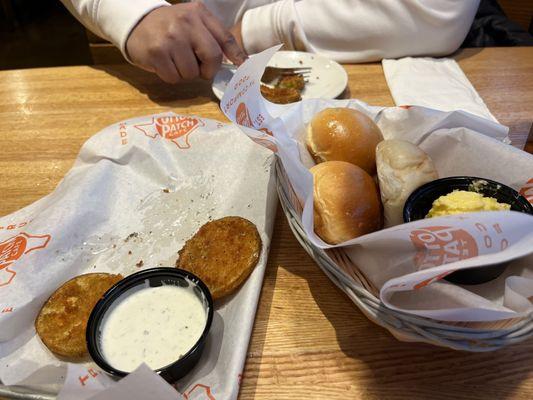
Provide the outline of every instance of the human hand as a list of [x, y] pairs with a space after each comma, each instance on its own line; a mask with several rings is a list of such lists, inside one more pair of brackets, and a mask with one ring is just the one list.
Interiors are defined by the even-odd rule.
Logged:
[[246, 53], [243, 42], [242, 35], [242, 20], [238, 22], [230, 29], [230, 33], [232, 34], [240, 48]]
[[158, 8], [147, 14], [131, 32], [126, 43], [126, 50], [133, 63], [142, 68], [151, 72], [155, 72], [164, 82], [173, 83], [193, 79], [200, 76], [205, 79], [212, 79], [220, 67], [223, 55], [235, 64], [239, 65], [246, 60], [246, 56], [234, 37], [222, 24], [202, 3], [185, 3], [171, 6]]

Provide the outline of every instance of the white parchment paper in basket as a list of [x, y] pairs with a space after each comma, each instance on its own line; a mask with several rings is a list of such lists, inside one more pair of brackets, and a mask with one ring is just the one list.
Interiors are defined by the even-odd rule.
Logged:
[[[436, 218], [402, 225], [370, 234], [342, 244], [354, 268], [358, 267], [380, 292], [381, 300], [390, 308], [441, 320], [456, 321], [493, 321], [523, 316], [533, 310], [529, 297], [533, 294], [533, 216], [514, 212], [491, 212]], [[292, 105], [282, 106], [271, 104], [260, 96], [259, 83], [264, 67], [277, 48], [272, 48], [250, 58], [235, 74], [221, 102], [221, 108], [228, 118], [242, 126], [244, 132], [259, 143], [275, 149], [283, 164], [292, 188], [288, 190], [291, 203], [296, 210], [303, 210], [301, 218], [306, 234], [315, 245], [322, 248], [340, 247], [327, 245], [313, 231], [312, 178], [308, 168], [314, 164], [304, 145], [305, 127], [315, 113], [327, 107], [353, 107], [371, 116], [381, 128], [385, 139], [400, 138], [416, 143], [432, 157], [441, 177], [461, 175], [477, 176], [502, 182], [520, 191], [533, 200], [533, 156], [502, 143], [507, 140], [507, 128], [498, 124], [461, 111], [443, 112], [420, 107], [373, 107], [357, 100], [332, 100], [310, 99]], [[503, 261], [511, 261], [506, 273], [497, 280], [481, 285], [460, 287], [441, 280], [445, 275], [459, 269], [475, 266], [494, 264]]]
[[240, 215], [255, 223], [262, 237], [263, 247], [260, 261], [250, 277], [235, 295], [216, 306], [212, 327], [201, 361], [194, 371], [181, 380], [177, 388], [191, 399], [203, 398], [200, 389], [190, 392], [197, 383], [208, 387], [215, 398], [231, 399], [236, 398], [268, 254], [276, 203], [272, 169], [273, 153], [249, 140], [239, 129], [206, 119], [165, 113], [121, 122], [102, 130], [83, 145], [75, 164], [52, 194], [21, 210], [0, 219], [0, 306], [0, 380], [7, 385], [15, 384], [57, 390], [65, 374], [65, 364], [52, 356], [35, 335], [33, 325], [36, 314], [47, 297], [63, 282], [82, 273], [99, 271], [129, 274], [145, 268], [160, 266], [174, 267], [178, 249], [208, 220], [230, 215]]

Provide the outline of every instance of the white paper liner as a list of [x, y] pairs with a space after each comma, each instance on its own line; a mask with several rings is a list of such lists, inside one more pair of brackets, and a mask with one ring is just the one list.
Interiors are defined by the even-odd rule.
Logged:
[[[260, 96], [259, 83], [265, 66], [278, 47], [274, 47], [251, 57], [235, 74], [221, 102], [221, 108], [229, 119], [242, 126], [243, 131], [257, 142], [276, 150], [295, 194], [290, 200], [295, 211], [303, 207], [301, 219], [306, 235], [314, 245], [324, 249], [341, 247], [352, 263], [352, 268], [359, 268], [379, 291], [381, 301], [390, 308], [443, 321], [493, 321], [525, 316], [533, 310], [533, 305], [529, 299], [533, 294], [532, 286], [528, 284], [533, 267], [533, 216], [512, 211], [502, 212], [475, 213], [422, 220], [375, 232], [335, 246], [324, 243], [313, 231], [312, 177], [307, 169], [314, 164], [305, 147], [304, 138], [307, 125], [315, 113], [327, 107], [349, 107], [360, 110], [373, 118], [382, 131], [385, 139], [400, 138], [418, 145], [431, 156], [441, 177], [467, 175], [491, 179], [507, 184], [533, 200], [533, 156], [503, 143], [508, 140], [506, 127], [463, 111], [444, 112], [422, 107], [375, 107], [356, 100], [333, 100], [311, 99], [284, 106], [270, 104]], [[483, 286], [495, 286], [494, 282], [472, 287], [451, 285], [440, 279], [453, 271], [469, 267], [495, 264], [499, 262], [511, 262], [509, 269], [518, 280], [510, 278], [510, 286], [505, 285], [505, 275], [497, 279], [497, 291], [483, 294]]]
[[[72, 277], [89, 272], [112, 272], [127, 275], [142, 269], [161, 266], [174, 267], [178, 250], [205, 222], [234, 214], [248, 219], [256, 225], [263, 241], [261, 259], [251, 275], [235, 294], [216, 303], [212, 327], [200, 363], [176, 386], [183, 394], [199, 384], [208, 387], [217, 398], [233, 399], [237, 396], [268, 254], [277, 200], [274, 186], [273, 153], [255, 144], [234, 127], [196, 117], [165, 113], [127, 120], [108, 127], [92, 137], [84, 144], [73, 167], [51, 194], [21, 210], [0, 219], [0, 294], [0, 361], [0, 381], [6, 385], [16, 385], [57, 393], [65, 378], [68, 366], [48, 351], [34, 332], [34, 320], [43, 303], [57, 287]], [[95, 368], [93, 363], [85, 363], [70, 368]], [[189, 394], [189, 399], [202, 398], [198, 390]]]

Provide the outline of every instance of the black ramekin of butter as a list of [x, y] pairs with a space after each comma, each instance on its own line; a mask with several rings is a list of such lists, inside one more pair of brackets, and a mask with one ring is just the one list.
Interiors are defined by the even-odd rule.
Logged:
[[102, 329], [107, 315], [114, 306], [143, 287], [151, 288], [169, 285], [184, 287], [192, 286], [194, 293], [201, 302], [206, 313], [205, 326], [201, 335], [194, 345], [176, 361], [154, 371], [170, 383], [177, 381], [188, 373], [198, 362], [204, 348], [213, 318], [213, 301], [209, 290], [203, 281], [193, 274], [187, 271], [175, 268], [161, 267], [143, 270], [128, 276], [117, 283], [107, 291], [94, 307], [88, 321], [86, 332], [86, 340], [89, 353], [94, 362], [107, 373], [116, 377], [125, 377], [128, 373], [115, 368], [107, 361], [102, 348]]
[[[486, 197], [491, 197], [496, 199], [500, 203], [505, 203], [510, 205], [512, 211], [524, 212], [533, 215], [533, 207], [526, 198], [521, 195], [515, 190], [505, 185], [495, 181], [483, 178], [467, 176], [458, 176], [439, 179], [430, 182], [418, 188], [410, 195], [406, 201], [403, 212], [403, 218], [405, 223], [424, 219], [431, 209], [434, 201], [440, 197], [448, 194], [456, 190], [470, 191], [479, 193]], [[507, 265], [507, 263], [482, 267], [478, 267], [454, 272], [446, 277], [445, 279], [452, 283], [469, 285], [485, 283], [498, 277], [503, 273]]]

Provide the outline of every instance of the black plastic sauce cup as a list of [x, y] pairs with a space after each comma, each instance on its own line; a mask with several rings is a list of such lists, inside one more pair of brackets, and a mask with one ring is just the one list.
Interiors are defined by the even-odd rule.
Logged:
[[201, 336], [190, 350], [176, 361], [154, 371], [171, 384], [184, 376], [197, 364], [203, 351], [213, 318], [213, 301], [208, 288], [198, 277], [189, 272], [174, 268], [161, 267], [144, 270], [131, 275], [118, 282], [107, 291], [95, 306], [89, 318], [86, 333], [86, 338], [88, 350], [91, 357], [98, 366], [107, 373], [116, 377], [124, 377], [128, 372], [118, 370], [108, 363], [103, 353], [101, 344], [103, 323], [108, 312], [113, 310], [112, 306], [119, 303], [142, 287], [157, 287], [165, 285], [173, 285], [181, 287], [188, 287], [192, 285], [194, 292], [203, 305], [206, 312], [206, 320], [204, 329]]
[[[495, 181], [483, 178], [466, 176], [459, 176], [439, 179], [428, 183], [418, 188], [410, 195], [406, 201], [403, 212], [404, 223], [424, 219], [432, 207], [433, 202], [441, 196], [446, 195], [456, 190], [460, 190], [477, 192], [486, 197], [493, 197], [499, 202], [511, 205], [511, 210], [526, 213], [533, 215], [533, 207], [526, 198], [513, 189], [505, 185]], [[504, 263], [482, 267], [478, 267], [457, 271], [445, 277], [445, 279], [452, 283], [468, 285], [479, 284], [487, 282], [496, 278], [502, 274], [508, 265]]]

